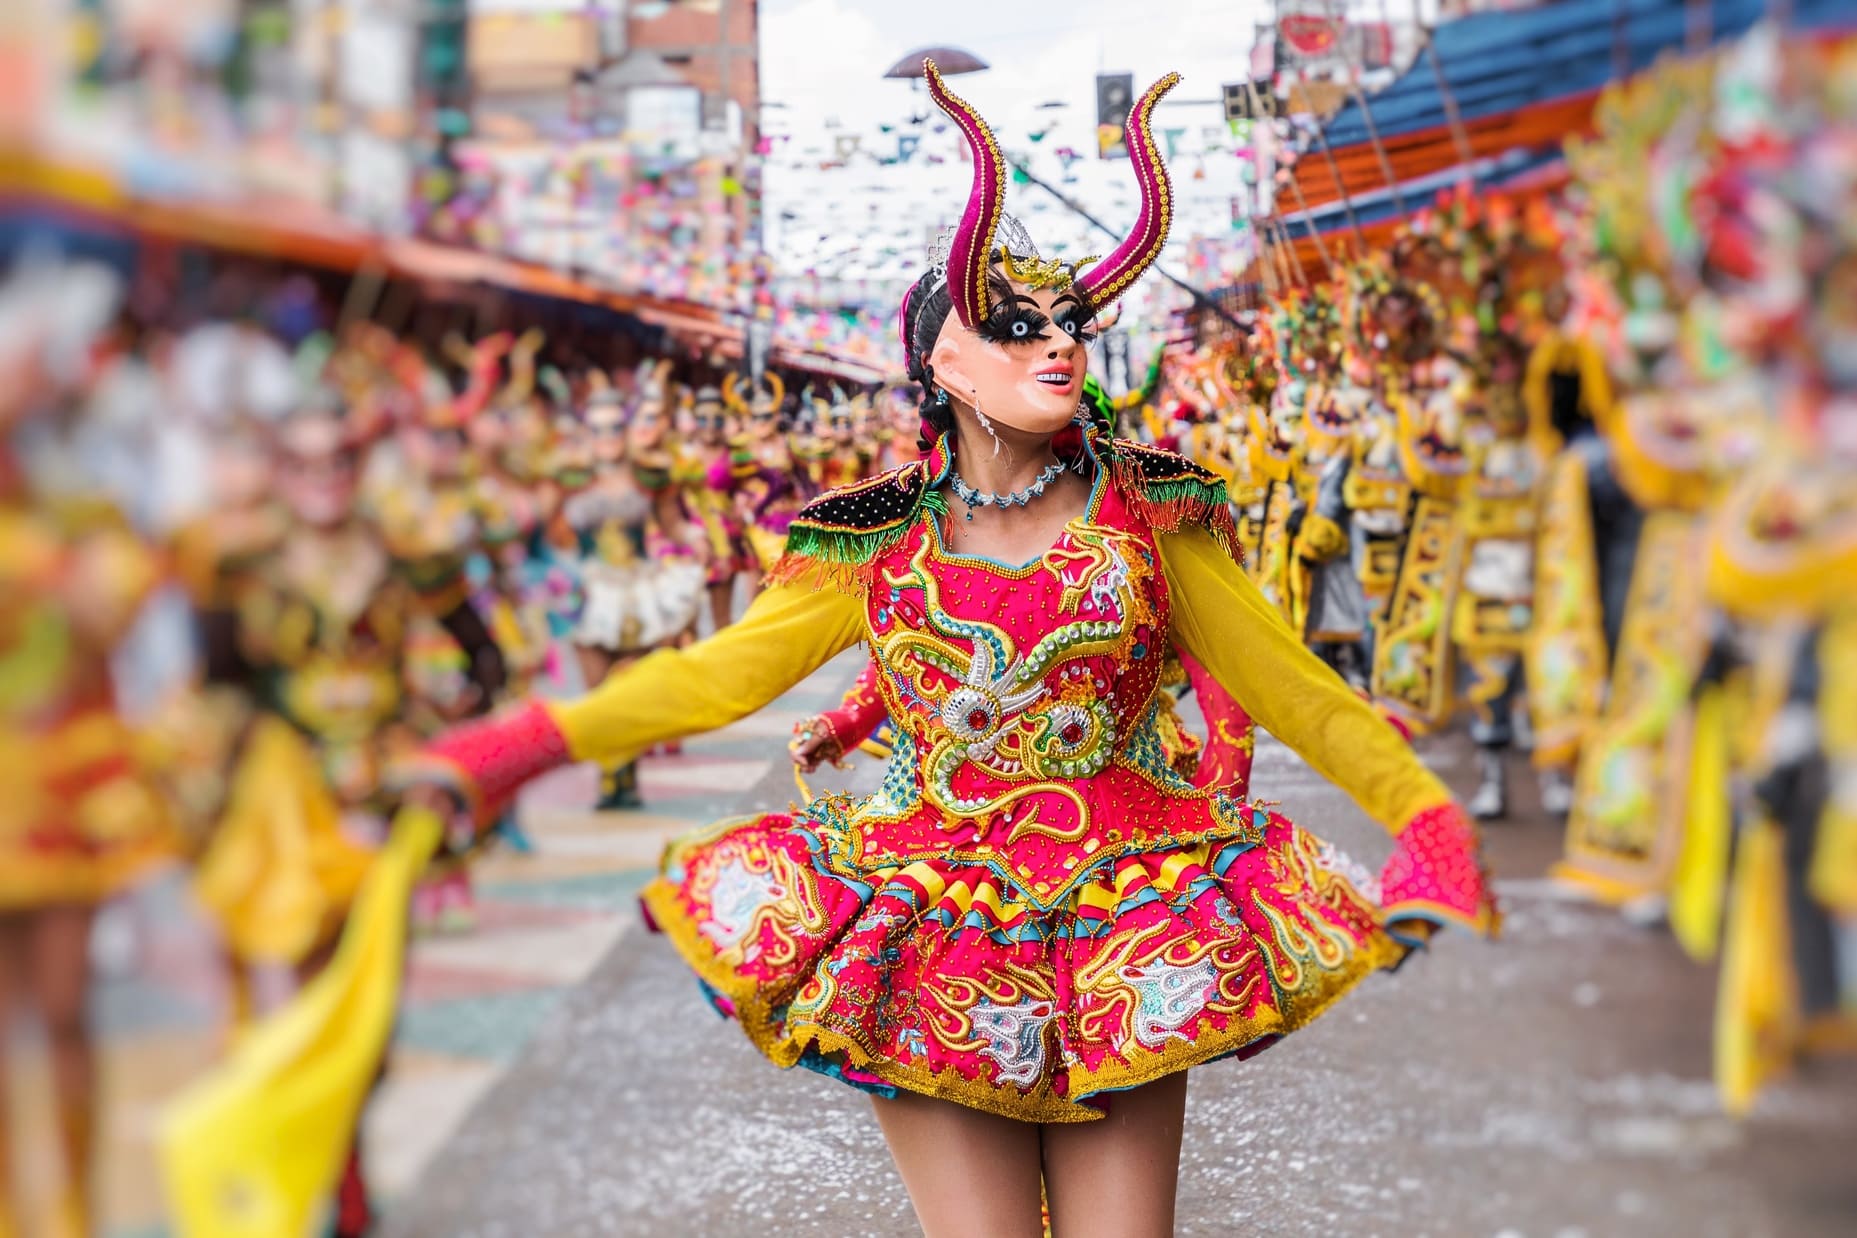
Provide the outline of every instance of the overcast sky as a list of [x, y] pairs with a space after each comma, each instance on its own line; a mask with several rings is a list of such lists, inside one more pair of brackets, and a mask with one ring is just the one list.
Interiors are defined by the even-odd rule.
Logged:
[[[1175, 235], [1229, 228], [1238, 165], [1217, 104], [1220, 84], [1245, 76], [1255, 20], [1267, 9], [1257, 0], [1076, 0], [1041, 7], [977, 0], [761, 0], [761, 79], [766, 133], [784, 136], [768, 158], [765, 185], [770, 247], [783, 269], [857, 278], [888, 278], [919, 269], [925, 237], [960, 214], [970, 176], [953, 131], [933, 133], [942, 116], [912, 128], [909, 116], [933, 111], [919, 85], [883, 79], [882, 73], [905, 54], [934, 44], [962, 48], [992, 64], [991, 70], [951, 79], [951, 85], [988, 119], [1008, 149], [1028, 153], [1038, 174], [1056, 179], [1067, 172], [1055, 152], [1067, 145], [1090, 156], [1068, 170], [1067, 191], [1119, 230], [1131, 224], [1139, 202], [1127, 162], [1103, 163], [1094, 157], [1094, 80], [1097, 72], [1131, 72], [1138, 90], [1171, 69], [1184, 75], [1172, 98], [1205, 103], [1164, 108], [1155, 126], [1185, 129], [1173, 167], [1182, 200]], [[1007, 209], [1024, 218], [1047, 253], [1103, 252], [1112, 242], [1082, 225], [1035, 187], [1014, 186]], [[868, 157], [822, 172], [817, 164], [832, 159], [837, 135], [856, 134], [867, 151], [894, 154], [898, 133], [921, 134], [924, 153], [908, 166], [880, 166]]]

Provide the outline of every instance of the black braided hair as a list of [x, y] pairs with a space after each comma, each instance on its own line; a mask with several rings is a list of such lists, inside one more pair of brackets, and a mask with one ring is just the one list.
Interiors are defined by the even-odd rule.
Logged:
[[[902, 311], [901, 331], [907, 377], [920, 385], [919, 414], [925, 430], [937, 437], [952, 431], [954, 424], [953, 408], [945, 399], [940, 398], [933, 382], [933, 370], [928, 358], [952, 309], [951, 295], [945, 281], [939, 281], [932, 270], [919, 278], [906, 295]], [[919, 445], [924, 452], [932, 446], [925, 435]]]

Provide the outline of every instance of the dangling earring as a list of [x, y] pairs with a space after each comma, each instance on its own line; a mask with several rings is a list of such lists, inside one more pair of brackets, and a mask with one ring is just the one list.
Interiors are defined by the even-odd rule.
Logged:
[[991, 423], [985, 416], [980, 406], [976, 388], [973, 398], [973, 402], [975, 414], [982, 428], [993, 440], [994, 444], [993, 455], [998, 456], [1001, 446], [1001, 442]]

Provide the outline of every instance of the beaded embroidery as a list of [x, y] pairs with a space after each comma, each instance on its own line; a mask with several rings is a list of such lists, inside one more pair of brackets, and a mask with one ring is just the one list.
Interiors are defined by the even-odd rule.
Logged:
[[[863, 599], [877, 689], [897, 736], [879, 791], [866, 797], [825, 796], [798, 814], [758, 817], [674, 843], [646, 904], [702, 978], [776, 1064], [803, 1065], [876, 1092], [903, 1088], [1028, 1121], [1078, 1121], [1100, 1116], [1088, 1098], [1216, 1058], [1254, 1052], [1314, 1018], [1368, 973], [1405, 957], [1359, 868], [1267, 809], [1197, 786], [1172, 765], [1159, 733], [1170, 602], [1155, 533], [1225, 505], [1222, 487], [1169, 453], [1095, 444], [1102, 467], [1087, 513], [1070, 522], [1045, 554], [1017, 568], [943, 550], [926, 508], [945, 458], [825, 498], [794, 523], [810, 571], [835, 554], [868, 553], [843, 578]], [[1447, 821], [1416, 821], [1386, 882], [1401, 915], [1474, 914], [1480, 876]]]

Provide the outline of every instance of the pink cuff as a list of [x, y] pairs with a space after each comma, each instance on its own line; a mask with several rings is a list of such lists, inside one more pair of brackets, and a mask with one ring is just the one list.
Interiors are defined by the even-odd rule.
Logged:
[[1455, 924], [1492, 935], [1499, 926], [1500, 916], [1479, 855], [1476, 830], [1462, 808], [1453, 801], [1417, 814], [1397, 837], [1395, 849], [1381, 872], [1382, 919], [1388, 923], [1404, 919], [1417, 919], [1439, 924]]
[[480, 825], [489, 825], [523, 785], [535, 777], [570, 761], [567, 741], [550, 712], [540, 702], [531, 702], [518, 708], [448, 730], [431, 741], [420, 753], [397, 768], [393, 781], [402, 787], [419, 782], [438, 782], [460, 793]]

